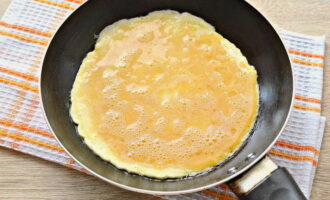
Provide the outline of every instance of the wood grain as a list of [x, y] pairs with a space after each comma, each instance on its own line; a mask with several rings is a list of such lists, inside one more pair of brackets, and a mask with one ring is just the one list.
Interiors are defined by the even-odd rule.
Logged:
[[[2, 148], [0, 150], [0, 199], [11, 199], [20, 200], [54, 199], [68, 200], [81, 199], [98, 199], [102, 200], [115, 199], [129, 199], [133, 200], [142, 199], [158, 199], [156, 197], [134, 193], [122, 190], [90, 176], [81, 173], [40, 159]], [[330, 0], [325, 0], [247, 0], [265, 15], [276, 27], [308, 34], [321, 35], [329, 36], [330, 32]], [[314, 184], [311, 200], [328, 200], [330, 195], [330, 130], [327, 125], [323, 142], [320, 159]], [[329, 67], [330, 59], [330, 54], [328, 51], [326, 57], [325, 78], [324, 91], [322, 107], [322, 114], [330, 119], [330, 71]], [[11, 0], [0, 0], [0, 17], [6, 8]], [[329, 42], [327, 42], [327, 49], [330, 45]]]

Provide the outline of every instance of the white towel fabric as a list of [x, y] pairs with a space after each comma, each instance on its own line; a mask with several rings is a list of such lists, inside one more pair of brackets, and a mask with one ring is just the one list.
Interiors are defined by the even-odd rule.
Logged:
[[[10, 6], [0, 22], [0, 146], [10, 148], [55, 162], [86, 172], [83, 168], [73, 161], [60, 147], [50, 132], [45, 122], [39, 105], [38, 88], [38, 74], [46, 47], [52, 36], [67, 16], [84, 2], [80, 0], [13, 0]], [[324, 130], [325, 118], [320, 116], [322, 94], [325, 38], [305, 35], [286, 31], [279, 31], [291, 57], [296, 79], [296, 93], [294, 107], [289, 122], [279, 140], [268, 154], [280, 165], [287, 167], [292, 174], [306, 196], [310, 196], [311, 190]], [[224, 185], [196, 193], [176, 196], [169, 196], [163, 197], [169, 199], [236, 199], [233, 193]]]

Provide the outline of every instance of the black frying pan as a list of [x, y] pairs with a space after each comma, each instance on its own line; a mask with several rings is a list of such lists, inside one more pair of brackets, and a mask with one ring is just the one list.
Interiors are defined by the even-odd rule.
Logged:
[[[279, 136], [286, 122], [291, 109], [293, 93], [293, 75], [288, 55], [279, 37], [272, 26], [260, 13], [243, 0], [90, 0], [73, 13], [62, 25], [51, 42], [45, 57], [41, 74], [40, 88], [45, 115], [54, 134], [63, 147], [72, 157], [89, 171], [101, 179], [123, 188], [139, 192], [154, 194], [175, 194], [199, 191], [233, 179], [251, 167], [264, 156]], [[95, 37], [104, 27], [124, 18], [131, 18], [145, 15], [152, 11], [168, 9], [191, 13], [202, 18], [214, 26], [218, 32], [239, 47], [248, 60], [250, 64], [254, 65], [258, 73], [258, 81], [260, 88], [260, 103], [259, 114], [255, 126], [247, 141], [236, 154], [223, 163], [214, 170], [206, 174], [190, 178], [177, 180], [155, 180], [125, 172], [102, 160], [89, 149], [78, 135], [69, 114], [70, 100], [70, 92], [81, 62], [88, 52], [92, 50], [96, 41]], [[263, 191], [270, 190], [261, 197], [258, 188], [241, 196], [242, 198], [271, 199], [271, 194], [276, 189], [276, 195], [280, 194], [281, 200], [289, 200], [295, 197], [281, 196], [294, 191], [285, 192], [288, 187], [283, 191], [283, 183], [278, 188], [273, 179], [264, 179], [260, 185]], [[277, 173], [285, 170], [278, 168], [270, 177]], [[303, 196], [299, 190], [297, 194], [301, 200]]]

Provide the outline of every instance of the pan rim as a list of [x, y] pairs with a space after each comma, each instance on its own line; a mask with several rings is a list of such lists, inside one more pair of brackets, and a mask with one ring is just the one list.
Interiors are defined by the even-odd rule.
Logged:
[[292, 85], [291, 100], [289, 109], [284, 122], [279, 132], [272, 142], [268, 146], [268, 147], [252, 161], [244, 167], [233, 174], [225, 178], [210, 184], [205, 185], [200, 187], [190, 189], [173, 191], [161, 191], [142, 189], [137, 188], [118, 183], [99, 174], [94, 171], [83, 164], [70, 153], [62, 143], [57, 136], [55, 132], [52, 128], [49, 121], [44, 107], [42, 87], [42, 74], [48, 50], [53, 41], [54, 38], [60, 30], [65, 22], [78, 10], [84, 5], [90, 2], [87, 0], [77, 7], [73, 12], [66, 16], [63, 21], [56, 30], [49, 41], [46, 47], [45, 52], [42, 58], [42, 64], [39, 70], [38, 76], [39, 74], [38, 88], [40, 93], [39, 98], [40, 103], [42, 110], [42, 114], [50, 131], [55, 138], [58, 143], [71, 158], [91, 174], [104, 181], [111, 184], [123, 189], [131, 191], [145, 194], [158, 195], [176, 195], [197, 192], [203, 190], [208, 189], [215, 186], [229, 181], [242, 174], [251, 168], [259, 161], [263, 158], [274, 145], [282, 133], [287, 124], [293, 108], [294, 97], [295, 91], [295, 83], [294, 72], [292, 66], [292, 62], [289, 57], [289, 53], [277, 31], [274, 26], [267, 17], [260, 12], [250, 3], [246, 1], [242, 2], [248, 5], [255, 11], [263, 18], [265, 19], [267, 23], [271, 26], [283, 47], [284, 48], [290, 64], [290, 66]]

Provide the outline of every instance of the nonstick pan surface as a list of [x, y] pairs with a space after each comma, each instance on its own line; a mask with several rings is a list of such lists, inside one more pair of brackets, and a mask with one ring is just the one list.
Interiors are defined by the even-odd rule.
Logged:
[[[134, 191], [153, 194], [174, 194], [198, 191], [225, 182], [242, 173], [263, 157], [279, 136], [286, 122], [291, 109], [293, 93], [293, 76], [289, 58], [284, 46], [276, 32], [269, 22], [256, 10], [243, 0], [91, 0], [86, 2], [68, 18], [59, 29], [50, 44], [44, 59], [41, 75], [40, 86], [42, 105], [50, 128], [62, 146], [72, 157], [89, 171], [98, 177], [117, 186]], [[182, 12], [187, 12], [202, 18], [215, 27], [217, 31], [236, 45], [248, 59], [249, 63], [256, 67], [258, 75], [258, 82], [260, 89], [260, 105], [259, 112], [255, 126], [245, 144], [241, 146], [240, 150], [225, 162], [212, 171], [203, 175], [177, 180], [156, 180], [125, 172], [102, 160], [89, 149], [78, 134], [69, 113], [70, 103], [70, 92], [81, 62], [88, 52], [92, 50], [96, 41], [95, 37], [105, 27], [121, 19], [142, 16], [155, 10], [171, 9]]]

